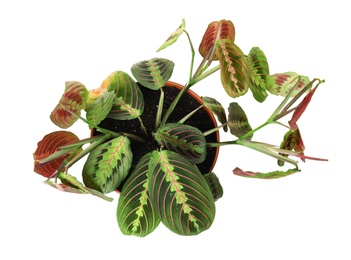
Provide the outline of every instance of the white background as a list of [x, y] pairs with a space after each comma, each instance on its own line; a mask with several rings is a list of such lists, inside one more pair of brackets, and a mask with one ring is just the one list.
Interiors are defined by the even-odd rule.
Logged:
[[[349, 74], [350, 66], [350, 19], [346, 1], [184, 1], [0, 1], [0, 22], [1, 150], [0, 259], [181, 259], [329, 259], [342, 260], [351, 259], [350, 166], [349, 102], [350, 92]], [[49, 114], [63, 93], [65, 80], [81, 81], [89, 89], [98, 87], [104, 78], [114, 70], [128, 71], [135, 62], [155, 57], [172, 59], [176, 64], [172, 80], [183, 84], [187, 81], [190, 56], [189, 45], [184, 34], [174, 46], [159, 53], [154, 52], [180, 24], [183, 17], [186, 21], [186, 27], [196, 49], [208, 24], [213, 21], [224, 19], [232, 20], [236, 28], [236, 42], [246, 54], [254, 46], [259, 46], [267, 56], [272, 73], [291, 71], [327, 80], [316, 92], [308, 109], [299, 122], [305, 143], [307, 155], [328, 158], [328, 162], [307, 161], [299, 164], [302, 172], [285, 178], [274, 180], [245, 179], [231, 174], [235, 167], [257, 171], [272, 171], [278, 168], [275, 160], [240, 147], [222, 147], [215, 171], [221, 180], [224, 190], [224, 197], [218, 201], [216, 218], [211, 228], [197, 236], [183, 237], [168, 231], [162, 224], [146, 238], [124, 236], [119, 231], [115, 216], [118, 194], [111, 194], [115, 199], [111, 204], [92, 196], [65, 194], [43, 184], [44, 178], [33, 172], [33, 154], [37, 143], [45, 134], [59, 129], [49, 121]], [[264, 104], [255, 104], [249, 92], [245, 97], [235, 100], [243, 106], [253, 128], [266, 120], [279, 100], [271, 96]], [[193, 87], [199, 94], [216, 97], [226, 108], [232, 100], [226, 97], [217, 73]], [[256, 134], [255, 140], [280, 144], [282, 132], [278, 126], [271, 126]], [[72, 128], [82, 139], [90, 135], [85, 125], [81, 122]], [[79, 176], [81, 164], [72, 168], [70, 173]], [[222, 135], [223, 141], [230, 137]]]

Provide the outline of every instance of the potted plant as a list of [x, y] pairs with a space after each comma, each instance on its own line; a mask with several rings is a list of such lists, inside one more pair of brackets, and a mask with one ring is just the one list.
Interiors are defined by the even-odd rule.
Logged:
[[[291, 164], [293, 168], [262, 173], [235, 168], [232, 173], [245, 177], [269, 179], [283, 177], [300, 171], [297, 161], [291, 158], [325, 160], [304, 155], [304, 145], [297, 123], [310, 101], [318, 86], [325, 81], [316, 78], [312, 80], [305, 76], [292, 72], [271, 74], [265, 54], [259, 47], [253, 47], [246, 56], [235, 42], [235, 27], [230, 20], [215, 21], [209, 24], [199, 46], [199, 52], [203, 59], [198, 68], [194, 70], [195, 51], [184, 21], [157, 51], [172, 45], [183, 33], [187, 36], [191, 50], [191, 59], [188, 82], [182, 85], [169, 81], [175, 64], [168, 59], [156, 58], [135, 63], [131, 68], [131, 75], [122, 71], [112, 72], [102, 83], [100, 87], [88, 91], [84, 85], [77, 81], [66, 82], [65, 90], [59, 102], [50, 115], [52, 122], [63, 129], [68, 128], [80, 118], [90, 130], [90, 136], [81, 140], [72, 132], [61, 130], [47, 134], [38, 144], [34, 154], [34, 171], [46, 177], [45, 183], [66, 192], [93, 194], [111, 202], [107, 194], [117, 190], [119, 194], [116, 214], [118, 225], [123, 234], [141, 236], [149, 235], [161, 222], [172, 231], [181, 235], [196, 235], [209, 228], [214, 220], [216, 210], [215, 201], [224, 194], [218, 177], [212, 172], [218, 155], [218, 147], [225, 145], [239, 145], [247, 147], [277, 159], [278, 165]], [[265, 118], [263, 124], [252, 128], [242, 107], [235, 100], [229, 104], [228, 113], [215, 97], [199, 97], [189, 88], [218, 71], [220, 73], [221, 85], [233, 100], [251, 91], [255, 102], [264, 102], [269, 93], [282, 96], [281, 104]], [[280, 145], [274, 145], [254, 140], [254, 134], [268, 124], [275, 124], [287, 128]], [[86, 160], [82, 170], [82, 181], [68, 173], [69, 168], [85, 156]], [[219, 141], [219, 131], [232, 136], [232, 141]], [[281, 121], [288, 116], [290, 120], [285, 124]]]

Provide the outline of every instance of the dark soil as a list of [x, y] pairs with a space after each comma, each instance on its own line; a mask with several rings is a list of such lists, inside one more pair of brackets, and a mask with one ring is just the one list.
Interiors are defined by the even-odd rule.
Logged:
[[[159, 148], [158, 144], [152, 137], [152, 133], [154, 130], [158, 103], [159, 101], [160, 91], [154, 91], [139, 85], [144, 97], [145, 106], [141, 118], [147, 130], [148, 134], [147, 142], [144, 144], [130, 139], [131, 143], [131, 147], [133, 154], [133, 161], [130, 173], [134, 169], [139, 159], [147, 153]], [[129, 133], [143, 137], [145, 136], [142, 130], [138, 119], [123, 121], [107, 118], [100, 123], [101, 127], [117, 132]], [[184, 94], [178, 105], [169, 118], [167, 122], [177, 122], [200, 105], [197, 100], [188, 94]], [[211, 120], [205, 109], [201, 108], [188, 120], [185, 123], [193, 126], [204, 132], [215, 127], [215, 125]], [[207, 148], [207, 156], [205, 161], [197, 165], [201, 173], [206, 174], [211, 170], [214, 158], [216, 157], [216, 148]], [[173, 100], [177, 95], [179, 91], [176, 87], [164, 87], [164, 103], [163, 116], [166, 111]], [[215, 132], [205, 137], [207, 142], [214, 142], [218, 141]]]

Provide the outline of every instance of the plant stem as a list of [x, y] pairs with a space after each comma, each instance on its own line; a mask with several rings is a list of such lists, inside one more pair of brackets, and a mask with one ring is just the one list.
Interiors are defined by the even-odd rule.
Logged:
[[198, 107], [189, 113], [180, 120], [179, 119], [178, 123], [182, 124], [187, 120], [194, 114], [203, 107], [205, 106], [202, 105]]
[[186, 30], [182, 31], [186, 34], [188, 39], [191, 51], [191, 61], [190, 65], [189, 82], [193, 79], [192, 78], [193, 68], [195, 55], [195, 51], [193, 47], [193, 45], [189, 34]]
[[212, 68], [207, 71], [204, 72], [192, 79], [192, 85], [193, 85], [200, 81], [209, 76], [220, 69], [220, 65], [218, 65]]
[[193, 85], [189, 82], [185, 87], [181, 89], [181, 90], [171, 104], [165, 114], [163, 118], [162, 119], [160, 126], [163, 126], [167, 121], [169, 117], [178, 103], [183, 94]]
[[75, 163], [87, 154], [89, 153], [98, 146], [103, 143], [109, 139], [111, 139], [113, 136], [109, 134], [108, 135], [104, 135], [98, 140], [94, 142], [85, 149], [82, 151], [66, 164], [66, 173], [68, 169], [69, 168]]
[[164, 92], [162, 88], [160, 88], [160, 95], [158, 107], [156, 116], [155, 127], [155, 132], [158, 129], [161, 123], [161, 117], [163, 108], [164, 98]]
[[140, 116], [138, 117], [137, 117], [141, 125], [141, 128], [147, 138], [148, 135], [145, 125], [144, 125], [142, 120]]

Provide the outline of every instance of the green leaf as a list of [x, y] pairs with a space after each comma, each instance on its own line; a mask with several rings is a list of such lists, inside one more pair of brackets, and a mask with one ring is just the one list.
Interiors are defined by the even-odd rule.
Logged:
[[168, 123], [159, 128], [154, 135], [155, 140], [163, 147], [166, 149], [176, 152], [184, 157], [191, 162], [197, 164], [202, 162], [205, 160], [207, 151], [206, 146], [206, 141], [205, 137], [202, 132], [198, 129], [190, 125], [173, 123]]
[[275, 95], [287, 96], [289, 93], [294, 87], [297, 82], [299, 82], [296, 88], [292, 94], [291, 97], [293, 97], [303, 88], [310, 82], [309, 78], [305, 76], [300, 75], [295, 72], [287, 72], [283, 73], [279, 73], [272, 75], [267, 76], [266, 80], [266, 84], [267, 90], [271, 93]]
[[108, 197], [100, 192], [97, 191], [86, 187], [73, 176], [66, 173], [65, 173], [60, 172], [58, 176], [62, 183], [57, 183], [53, 181], [49, 180], [47, 180], [43, 183], [47, 184], [52, 187], [64, 192], [74, 193], [81, 194], [90, 194], [101, 198], [105, 200], [110, 202], [113, 201], [113, 198]]
[[240, 48], [235, 44], [231, 41], [227, 39], [217, 41], [216, 46], [218, 52], [220, 67], [221, 82], [225, 90], [229, 96], [235, 98], [244, 95], [247, 91], [249, 87], [250, 78], [248, 72], [249, 67], [248, 62], [246, 57]]
[[253, 47], [247, 57], [251, 72], [250, 74], [251, 84], [249, 85], [250, 89], [253, 94], [254, 98], [259, 102], [263, 102], [266, 98], [268, 96], [266, 88], [266, 84], [265, 82], [266, 78], [269, 74], [269, 68], [267, 60], [265, 55], [262, 50], [258, 47]]
[[160, 219], [151, 202], [148, 193], [148, 177], [147, 179], [148, 164], [152, 153], [148, 153], [140, 159], [135, 168], [124, 184], [120, 194], [117, 209], [117, 219], [119, 227], [122, 233], [126, 235], [133, 235], [143, 237], [151, 233], [160, 223]]
[[175, 233], [182, 235], [196, 235], [208, 229], [211, 225], [215, 216], [215, 203], [210, 189], [205, 179], [196, 167], [177, 153], [167, 150], [163, 150], [159, 152], [154, 150], [152, 157], [149, 163], [148, 177], [149, 185], [149, 195], [155, 209], [159, 215], [163, 224]]
[[[248, 119], [244, 111], [241, 107], [237, 102], [233, 102], [229, 104], [228, 112], [229, 110], [228, 120], [228, 124], [231, 134], [232, 134], [239, 138], [245, 135], [251, 131], [252, 129], [248, 121]], [[245, 138], [246, 139], [251, 140], [251, 139], [253, 135], [252, 133], [251, 135]]]
[[136, 80], [142, 85], [153, 90], [157, 90], [164, 86], [166, 82], [170, 79], [174, 68], [175, 63], [167, 59], [159, 58], [153, 58], [153, 59], [142, 61], [137, 63], [132, 66], [131, 71]]
[[182, 23], [167, 39], [157, 50], [157, 52], [158, 52], [173, 44], [175, 42], [176, 42], [179, 37], [183, 32], [185, 28], [185, 21], [186, 20], [182, 19]]
[[120, 136], [100, 145], [90, 153], [83, 168], [83, 182], [88, 187], [104, 193], [108, 193], [114, 191], [121, 183], [124, 180], [128, 173], [132, 163], [132, 152], [130, 146], [130, 142], [126, 136]]
[[223, 196], [223, 189], [221, 184], [218, 178], [215, 173], [211, 172], [212, 173], [205, 174], [204, 177], [210, 188], [214, 199], [216, 201]]
[[118, 120], [126, 120], [138, 118], [143, 112], [144, 108], [144, 101], [142, 93], [135, 81], [126, 73], [122, 71], [117, 71], [110, 74], [108, 78], [104, 80], [103, 84], [104, 88], [110, 91], [114, 91], [115, 95], [114, 102], [111, 110], [107, 117], [112, 118]]
[[[213, 114], [215, 114], [218, 120], [221, 124], [226, 124], [227, 123], [227, 119], [226, 115], [225, 110], [221, 104], [216, 99], [209, 97], [201, 97], [203, 102], [203, 105], [209, 109]], [[224, 125], [223, 128], [223, 129], [226, 133], [228, 129], [227, 125]]]
[[109, 113], [111, 109], [113, 104], [113, 100], [115, 95], [114, 92], [109, 92], [105, 93], [92, 103], [90, 107], [87, 110], [86, 117], [88, 121], [88, 122], [92, 124], [90, 127], [91, 128], [100, 124], [101, 121], [104, 120]]
[[[80, 115], [82, 110], [84, 110], [86, 106], [86, 102], [88, 98], [88, 91], [85, 86], [81, 83], [76, 81], [66, 81], [65, 84], [65, 91], [57, 105], [51, 113], [50, 118], [53, 123], [62, 129], [66, 129], [73, 125], [77, 121], [78, 117], [72, 114]], [[68, 112], [71, 111], [72, 113]]]
[[219, 20], [221, 21], [216, 21], [212, 22], [208, 25], [207, 29], [204, 34], [201, 42], [199, 46], [199, 52], [203, 58], [213, 56], [213, 60], [218, 60], [218, 59], [217, 55], [208, 55], [209, 52], [213, 50], [216, 43], [219, 39], [227, 39], [233, 42], [234, 42], [235, 36], [235, 28], [233, 23], [229, 20]]
[[248, 171], [244, 171], [239, 168], [235, 168], [233, 171], [234, 174], [239, 176], [252, 178], [269, 179], [274, 179], [278, 178], [285, 177], [292, 174], [301, 171], [296, 168], [287, 170], [288, 171], [277, 171], [265, 173], [254, 172]]

